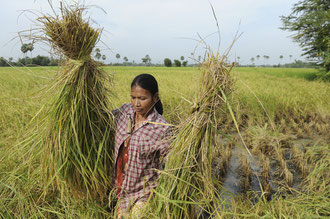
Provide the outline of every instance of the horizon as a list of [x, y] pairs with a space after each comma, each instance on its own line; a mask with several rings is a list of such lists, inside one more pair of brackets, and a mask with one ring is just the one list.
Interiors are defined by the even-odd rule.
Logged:
[[[213, 50], [217, 50], [219, 42], [216, 20], [213, 14], [213, 8], [220, 27], [220, 54], [229, 47], [236, 33], [242, 34], [233, 46], [229, 56], [230, 62], [237, 61], [237, 56], [241, 65], [252, 65], [251, 58], [255, 59], [254, 64], [259, 65], [265, 64], [272, 65], [291, 63], [295, 60], [307, 61], [301, 56], [302, 51], [298, 44], [293, 42], [289, 37], [292, 33], [280, 30], [281, 23], [279, 15], [287, 16], [291, 11], [293, 4], [299, 1], [290, 1], [280, 0], [275, 2], [260, 0], [234, 0], [230, 2], [223, 1], [185, 0], [178, 2], [171, 0], [165, 2], [158, 0], [142, 0], [138, 2], [130, 0], [120, 2], [100, 0], [89, 1], [85, 0], [85, 5], [98, 5], [90, 8], [87, 12], [87, 17], [91, 17], [92, 27], [104, 28], [100, 41], [96, 46], [106, 57], [105, 64], [117, 63], [116, 54], [120, 54], [122, 63], [124, 56], [131, 62], [141, 63], [143, 57], [148, 54], [151, 58], [151, 62], [155, 64], [162, 64], [165, 58], [180, 60], [181, 55], [185, 57], [189, 64], [193, 64], [193, 60], [189, 58], [197, 46], [194, 57], [203, 56], [204, 50], [202, 45], [197, 45], [196, 40], [207, 37], [205, 41]], [[33, 28], [32, 24], [36, 16], [26, 11], [21, 15], [22, 10], [32, 10], [47, 13], [51, 11], [47, 1], [35, 0], [17, 0], [5, 3], [0, 12], [3, 19], [7, 21], [3, 26], [3, 33], [0, 38], [1, 51], [0, 56], [6, 58], [12, 57], [16, 60], [24, 57], [20, 49], [21, 44], [16, 32]], [[34, 57], [38, 55], [50, 56], [49, 47], [41, 44], [36, 44], [32, 53]], [[52, 1], [55, 8], [59, 1]], [[271, 57], [267, 60], [263, 59], [265, 55]], [[23, 43], [29, 43], [28, 39]], [[282, 61], [279, 56], [283, 56]], [[259, 55], [260, 59], [255, 58]]]

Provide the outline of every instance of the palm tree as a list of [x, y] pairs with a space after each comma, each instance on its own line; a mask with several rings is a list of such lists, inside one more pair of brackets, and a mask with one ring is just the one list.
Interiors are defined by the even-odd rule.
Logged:
[[260, 57], [260, 56], [261, 55], [257, 55], [256, 57], [258, 61]]
[[254, 62], [255, 60], [253, 56], [250, 60], [251, 60], [252, 64], [253, 66], [254, 64]]
[[283, 58], [283, 55], [280, 55], [279, 59], [280, 57], [280, 65]]
[[266, 64], [267, 55], [263, 55], [264, 61], [264, 65], [266, 65], [265, 62]]
[[118, 61], [119, 64], [120, 55], [118, 52], [116, 55], [116, 57]]

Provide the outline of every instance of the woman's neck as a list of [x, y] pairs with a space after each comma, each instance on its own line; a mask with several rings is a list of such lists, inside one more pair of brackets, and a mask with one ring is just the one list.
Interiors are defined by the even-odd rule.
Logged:
[[139, 125], [141, 123], [146, 120], [147, 117], [143, 115], [139, 114], [136, 114], [135, 117], [135, 127]]

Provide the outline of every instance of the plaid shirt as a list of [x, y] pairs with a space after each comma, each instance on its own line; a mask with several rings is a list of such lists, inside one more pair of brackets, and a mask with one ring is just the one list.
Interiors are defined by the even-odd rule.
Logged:
[[131, 121], [132, 127], [134, 126], [134, 122], [135, 110], [131, 104], [124, 104], [122, 107], [114, 111], [116, 119], [115, 154], [115, 160], [117, 163], [118, 153], [120, 148], [128, 137], [130, 137], [130, 141], [128, 155], [128, 166], [126, 172], [125, 172], [120, 194], [120, 206], [123, 211], [128, 210], [137, 201], [147, 201], [150, 194], [150, 189], [156, 187], [156, 181], [159, 175], [156, 169], [160, 169], [162, 164], [161, 159], [163, 157], [168, 153], [169, 143], [165, 138], [167, 135], [169, 128], [165, 119], [153, 108], [152, 112], [148, 115], [147, 119], [131, 133], [129, 129], [133, 130], [128, 123]]

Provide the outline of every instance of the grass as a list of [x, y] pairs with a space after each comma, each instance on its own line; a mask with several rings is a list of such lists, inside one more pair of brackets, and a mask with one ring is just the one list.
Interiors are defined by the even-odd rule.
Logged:
[[[319, 217], [329, 215], [329, 172], [329, 146], [330, 136], [328, 132], [330, 121], [330, 86], [326, 82], [306, 80], [306, 74], [314, 74], [318, 70], [308, 69], [234, 68], [233, 72], [237, 79], [236, 88], [233, 94], [233, 111], [241, 128], [245, 133], [244, 137], [249, 147], [262, 148], [276, 143], [275, 138], [280, 141], [281, 145], [285, 149], [292, 145], [298, 146], [300, 151], [295, 150], [293, 156], [293, 163], [306, 171], [306, 176], [302, 183], [299, 192], [292, 191], [275, 195], [271, 201], [267, 202], [262, 199], [256, 204], [244, 196], [235, 198], [231, 209], [221, 213], [221, 217], [255, 217], [260, 216], [277, 218], [282, 217]], [[30, 121], [52, 95], [48, 93], [38, 92], [53, 80], [58, 67], [14, 68], [2, 67], [0, 73], [0, 217], [56, 217], [60, 218], [75, 217], [104, 217], [111, 216], [104, 205], [100, 205], [97, 201], [88, 202], [70, 197], [65, 197], [55, 191], [47, 195], [44, 200], [39, 199], [42, 193], [40, 170], [41, 155], [38, 149], [30, 146], [23, 147], [20, 143], [28, 132]], [[171, 124], [177, 124], [186, 117], [191, 106], [190, 101], [194, 100], [199, 84], [200, 73], [197, 68], [133, 67], [104, 67], [105, 72], [114, 74], [114, 91], [117, 96], [113, 103], [116, 108], [130, 99], [130, 83], [135, 76], [141, 73], [152, 73], [159, 82], [161, 99], [164, 104], [164, 116]], [[223, 118], [229, 134], [235, 129], [229, 119]], [[304, 139], [310, 139], [310, 144], [295, 143]]]

